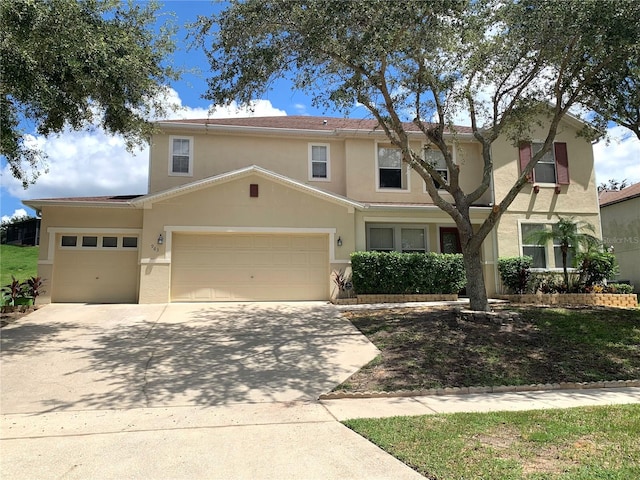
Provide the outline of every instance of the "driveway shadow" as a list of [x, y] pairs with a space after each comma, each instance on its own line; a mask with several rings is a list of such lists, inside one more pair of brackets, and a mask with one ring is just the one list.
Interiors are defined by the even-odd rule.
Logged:
[[356, 371], [376, 355], [375, 347], [331, 306], [286, 304], [243, 304], [218, 306], [169, 305], [157, 322], [140, 322], [95, 332], [88, 341], [61, 346], [65, 355], [76, 359], [78, 367], [63, 373], [68, 380], [93, 377], [93, 384], [81, 386], [73, 399], [51, 398], [46, 401], [52, 411], [79, 408], [118, 408], [193, 405], [209, 406], [228, 403], [313, 401]]

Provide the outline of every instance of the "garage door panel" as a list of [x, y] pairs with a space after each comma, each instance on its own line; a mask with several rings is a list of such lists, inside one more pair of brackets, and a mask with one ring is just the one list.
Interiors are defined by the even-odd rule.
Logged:
[[59, 249], [56, 253], [56, 262], [54, 267], [52, 302], [113, 303], [133, 303], [137, 302], [138, 258], [137, 251], [128, 252], [118, 251], [99, 251], [69, 250]]
[[194, 235], [186, 234], [174, 234], [172, 252], [172, 279], [171, 296], [173, 301], [228, 301], [275, 300], [319, 300], [328, 298], [328, 235], [293, 235], [263, 234], [249, 235], [227, 234]]

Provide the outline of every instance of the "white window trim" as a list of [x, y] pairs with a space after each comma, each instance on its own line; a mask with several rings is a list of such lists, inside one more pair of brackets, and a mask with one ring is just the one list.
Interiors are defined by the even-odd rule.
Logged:
[[[538, 268], [540, 267], [531, 268], [531, 272], [563, 272], [562, 264], [559, 266], [555, 265], [555, 256], [553, 240], [550, 240], [544, 247], [547, 266], [553, 257], [554, 267]], [[542, 220], [538, 221], [532, 220], [526, 220], [518, 219], [518, 232], [519, 252], [520, 256], [524, 255], [523, 251], [524, 243], [522, 236], [522, 229], [521, 225], [525, 224], [536, 225], [544, 225], [550, 228], [558, 221], [546, 221]], [[569, 266], [566, 271], [571, 272], [577, 271], [577, 269]]]
[[[74, 250], [90, 252], [101, 251], [138, 251], [140, 244], [140, 234], [122, 234], [106, 233], [84, 232], [59, 232], [59, 240], [57, 243], [58, 248], [62, 250]], [[103, 237], [117, 237], [117, 247], [103, 247]], [[133, 237], [137, 238], [137, 247], [123, 247], [123, 237]], [[76, 237], [77, 241], [75, 246], [62, 246], [62, 236]], [[97, 237], [97, 246], [82, 246], [82, 237]]]
[[[308, 143], [308, 163], [309, 181], [320, 182], [327, 182], [331, 181], [331, 165], [330, 144], [324, 143]], [[326, 177], [313, 177], [313, 166], [312, 151], [313, 147], [326, 147]]]
[[[557, 184], [558, 171], [557, 170], [557, 161], [555, 157], [555, 142], [553, 142], [549, 153], [553, 156], [553, 160], [554, 170], [556, 182], [552, 183], [546, 182], [539, 182], [534, 180], [533, 186], [538, 186], [544, 188], [556, 188]], [[531, 149], [531, 153], [532, 157], [535, 155], [534, 150], [534, 144], [544, 144], [544, 140], [537, 140], [535, 139], [530, 141]], [[550, 164], [550, 162], [544, 162], [538, 161], [536, 166], [542, 163], [546, 164]], [[535, 176], [535, 166], [533, 170], [534, 178]], [[548, 224], [555, 223], [556, 222], [552, 222]]]
[[375, 143], [374, 150], [375, 166], [375, 191], [382, 193], [411, 193], [411, 184], [410, 180], [411, 168], [403, 161], [401, 161], [401, 175], [405, 174], [404, 181], [407, 188], [381, 188], [380, 185], [380, 174], [379, 176], [380, 169], [378, 157], [379, 148], [384, 147], [397, 148], [387, 142], [380, 141]]
[[[447, 146], [451, 151], [453, 164], [457, 166], [457, 154], [456, 150], [455, 145], [451, 144], [447, 144]], [[428, 147], [432, 147], [439, 150], [437, 146], [429, 143], [424, 143], [422, 146], [422, 153]], [[426, 183], [423, 178], [423, 193], [428, 193], [426, 187]], [[438, 191], [442, 193], [449, 194], [444, 188], [439, 188]], [[448, 176], [447, 181], [450, 182], [450, 172], [447, 167], [447, 174]]]
[[[181, 176], [192, 177], [193, 173], [194, 137], [188, 136], [170, 136], [169, 139], [168, 168], [168, 172], [169, 176]], [[174, 140], [189, 140], [189, 165], [187, 173], [173, 172], [173, 144]]]
[[392, 251], [398, 252], [402, 252], [402, 237], [401, 232], [403, 228], [412, 229], [423, 229], [425, 237], [425, 253], [431, 252], [429, 238], [429, 225], [421, 223], [420, 224], [410, 223], [378, 223], [372, 222], [366, 224], [366, 251], [372, 251], [370, 247], [370, 228], [393, 228], [393, 241], [394, 243]]

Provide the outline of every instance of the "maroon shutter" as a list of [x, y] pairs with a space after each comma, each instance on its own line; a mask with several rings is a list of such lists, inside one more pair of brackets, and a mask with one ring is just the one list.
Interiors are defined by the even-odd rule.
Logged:
[[554, 144], [556, 167], [557, 184], [562, 185], [566, 185], [570, 184], [568, 162], [567, 147], [566, 143], [559, 142]]
[[[527, 142], [521, 142], [519, 146], [519, 156], [520, 172], [522, 173], [532, 159], [532, 150], [531, 143]], [[533, 170], [530, 175], [527, 177], [529, 182], [533, 182]]]

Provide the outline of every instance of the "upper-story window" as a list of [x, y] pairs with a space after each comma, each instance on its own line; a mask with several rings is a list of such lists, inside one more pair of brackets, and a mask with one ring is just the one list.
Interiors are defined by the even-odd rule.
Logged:
[[[437, 147], [429, 145], [431, 146], [425, 146], [424, 151], [424, 160], [429, 163], [435, 166], [436, 171], [447, 183], [448, 181], [449, 173], [445, 159], [443, 154]], [[444, 187], [438, 182], [434, 179], [435, 186], [439, 189]]]
[[170, 143], [169, 166], [169, 174], [179, 176], [193, 176], [193, 137], [182, 137], [170, 136]]
[[309, 144], [309, 179], [317, 181], [330, 181], [330, 147], [326, 144]]
[[405, 190], [408, 188], [407, 183], [407, 176], [403, 166], [401, 150], [391, 146], [379, 145], [377, 151], [378, 188], [383, 189], [400, 189]]
[[[552, 147], [537, 163], [529, 179], [530, 182], [545, 184], [566, 185], [570, 184], [568, 163], [567, 144], [563, 142], [555, 142]], [[521, 171], [526, 167], [534, 155], [540, 152], [544, 144], [543, 142], [522, 142], [519, 147], [519, 153], [520, 167]]]

